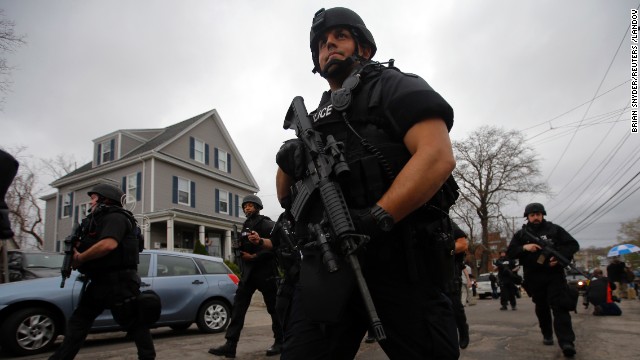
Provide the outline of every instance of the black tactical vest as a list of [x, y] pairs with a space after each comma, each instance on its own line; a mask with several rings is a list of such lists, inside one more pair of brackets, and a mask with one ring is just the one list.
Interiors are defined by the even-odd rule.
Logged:
[[102, 205], [91, 213], [85, 220], [88, 224], [83, 227], [87, 230], [82, 234], [80, 243], [77, 251], [84, 252], [100, 240], [96, 237], [99, 227], [103, 226], [102, 222], [107, 214], [115, 212], [123, 214], [126, 218], [129, 225], [129, 229], [124, 237], [120, 242], [115, 250], [101, 258], [89, 261], [81, 265], [78, 270], [89, 275], [102, 272], [110, 272], [129, 269], [136, 269], [139, 262], [139, 254], [143, 249], [144, 241], [139, 227], [131, 212], [117, 206], [106, 206]]

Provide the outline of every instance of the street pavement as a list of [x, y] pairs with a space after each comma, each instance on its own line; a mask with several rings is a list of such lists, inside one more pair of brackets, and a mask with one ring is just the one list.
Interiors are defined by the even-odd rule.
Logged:
[[[556, 340], [554, 346], [544, 346], [531, 300], [524, 295], [518, 302], [517, 310], [499, 311], [499, 301], [490, 299], [478, 300], [476, 305], [465, 308], [470, 326], [471, 339], [469, 347], [461, 352], [460, 360], [482, 359], [499, 360], [564, 359]], [[625, 360], [640, 359], [638, 343], [640, 339], [640, 300], [622, 300], [621, 307], [623, 314], [618, 317], [601, 317], [591, 315], [593, 307], [586, 310], [580, 305], [577, 314], [572, 313], [573, 327], [576, 334], [576, 359], [594, 360], [605, 359]], [[167, 328], [153, 330], [158, 360], [167, 359], [175, 360], [224, 359], [207, 353], [208, 348], [225, 343], [224, 334], [200, 334], [194, 325], [187, 331], [179, 335]], [[237, 360], [268, 359], [278, 360], [280, 356], [266, 357], [264, 352], [273, 342], [270, 320], [260, 294], [257, 292], [249, 310], [237, 351]], [[76, 358], [80, 360], [137, 360], [134, 343], [123, 340], [122, 333], [92, 334]], [[377, 344], [363, 343], [355, 360], [389, 360]], [[48, 358], [49, 354], [19, 358], [25, 360], [42, 360]]]

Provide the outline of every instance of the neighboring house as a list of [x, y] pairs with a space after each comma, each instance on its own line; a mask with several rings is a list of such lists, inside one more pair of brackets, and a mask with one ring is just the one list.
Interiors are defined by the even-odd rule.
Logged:
[[245, 196], [258, 192], [259, 188], [215, 109], [163, 129], [146, 129], [118, 130], [93, 140], [93, 161], [56, 180], [51, 184], [58, 192], [41, 198], [46, 201], [45, 222], [45, 250], [63, 251], [63, 241], [72, 231], [73, 225], [85, 217], [89, 210], [89, 198], [87, 193], [96, 183], [108, 180], [123, 190], [127, 199], [125, 207], [133, 212], [142, 228], [145, 239], [145, 248], [189, 252], [193, 250], [195, 240], [203, 243], [206, 236], [214, 241], [209, 254], [231, 259], [230, 234], [234, 224], [241, 226], [244, 216], [240, 204]]

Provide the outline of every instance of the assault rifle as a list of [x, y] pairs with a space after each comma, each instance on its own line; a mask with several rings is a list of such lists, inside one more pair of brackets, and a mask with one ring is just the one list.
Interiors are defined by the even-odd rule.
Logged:
[[67, 278], [69, 278], [72, 271], [72, 262], [74, 254], [74, 250], [76, 243], [81, 240], [82, 230], [82, 226], [76, 222], [73, 229], [71, 234], [65, 238], [64, 243], [64, 255], [63, 263], [61, 269], [61, 281], [60, 288], [64, 288], [65, 284]]
[[234, 255], [234, 261], [239, 268], [240, 272], [241, 274], [244, 270], [243, 266], [243, 262], [240, 249], [241, 245], [241, 240], [238, 231], [237, 225], [233, 224], [232, 239], [232, 248]]
[[310, 204], [309, 200], [312, 194], [318, 191], [324, 208], [324, 219], [318, 224], [308, 224], [311, 237], [317, 240], [307, 245], [315, 246], [319, 248], [322, 254], [323, 263], [329, 272], [334, 272], [340, 269], [331, 245], [334, 244], [347, 259], [355, 275], [356, 281], [370, 319], [370, 325], [378, 341], [386, 339], [386, 335], [376, 311], [358, 259], [356, 253], [370, 238], [365, 235], [357, 234], [342, 191], [336, 180], [348, 174], [350, 170], [346, 162], [343, 151], [343, 144], [336, 141], [332, 135], [328, 135], [325, 142], [320, 133], [314, 130], [302, 97], [298, 96], [293, 99], [284, 121], [284, 129], [294, 129], [297, 136], [304, 145], [309, 161], [307, 168], [308, 176], [303, 180], [298, 181], [294, 186], [295, 199], [292, 204], [291, 212], [295, 220], [299, 220], [305, 209]]
[[572, 262], [554, 248], [550, 240], [543, 239], [535, 235], [528, 230], [524, 224], [522, 228], [523, 233], [529, 237], [533, 243], [540, 246], [544, 256], [548, 257], [552, 256], [555, 257], [563, 268], [572, 270], [582, 275], [587, 279], [589, 279], [589, 276], [580, 270], [575, 267]]

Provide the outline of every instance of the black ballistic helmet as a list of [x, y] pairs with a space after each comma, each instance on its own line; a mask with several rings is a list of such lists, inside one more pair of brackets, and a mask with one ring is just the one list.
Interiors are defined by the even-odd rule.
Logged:
[[525, 208], [524, 217], [526, 217], [530, 214], [539, 212], [543, 214], [543, 215], [547, 215], [545, 209], [543, 205], [539, 203], [529, 203]]
[[317, 11], [314, 16], [310, 32], [310, 47], [312, 54], [312, 58], [314, 65], [314, 72], [320, 71], [318, 57], [318, 44], [319, 36], [323, 34], [328, 29], [337, 26], [344, 26], [350, 28], [355, 36], [357, 42], [363, 42], [372, 48], [371, 59], [375, 55], [377, 48], [373, 37], [371, 33], [367, 28], [360, 16], [350, 9], [342, 7], [337, 7], [326, 10], [323, 8]]
[[244, 199], [241, 205], [243, 208], [245, 204], [245, 203], [250, 202], [254, 203], [258, 208], [260, 210], [264, 209], [260, 198], [255, 195], [247, 195]]
[[105, 184], [96, 184], [88, 193], [88, 195], [96, 194], [101, 196], [112, 201], [116, 205], [121, 206], [124, 194], [120, 188], [111, 185]]

